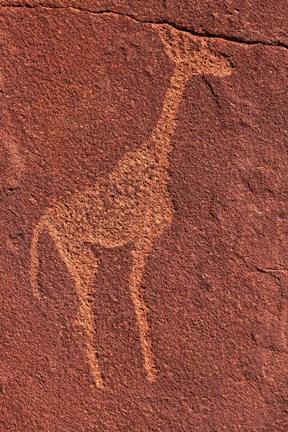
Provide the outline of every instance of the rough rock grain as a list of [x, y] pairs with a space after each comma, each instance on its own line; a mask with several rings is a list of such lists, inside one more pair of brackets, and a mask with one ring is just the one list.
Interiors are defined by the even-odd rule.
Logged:
[[[81, 11], [77, 2], [65, 0], [52, 2], [0, 1], [1, 27], [0, 157], [1, 309], [1, 380], [4, 431], [162, 431], [215, 431], [284, 432], [287, 428], [287, 234], [287, 78], [288, 54], [284, 22], [288, 12], [286, 2], [225, 2], [138, 2], [81, 2], [81, 9], [110, 12], [98, 14]], [[158, 21], [208, 36], [209, 49], [230, 62], [232, 73], [224, 77], [207, 74], [192, 75], [179, 106], [178, 122], [169, 159], [169, 191], [173, 204], [173, 223], [154, 242], [142, 281], [157, 372], [157, 379], [152, 384], [146, 379], [134, 309], [128, 288], [131, 266], [131, 245], [110, 249], [91, 247], [101, 265], [92, 286], [98, 359], [105, 382], [105, 388], [96, 388], [83, 349], [86, 333], [75, 322], [79, 306], [74, 282], [49, 232], [44, 232], [39, 242], [39, 285], [41, 300], [34, 298], [30, 281], [30, 253], [33, 230], [46, 209], [66, 196], [95, 184], [100, 176], [107, 176], [127, 152], [136, 151], [150, 136], [157, 122], [174, 67], [167, 55], [156, 30], [150, 23]]]

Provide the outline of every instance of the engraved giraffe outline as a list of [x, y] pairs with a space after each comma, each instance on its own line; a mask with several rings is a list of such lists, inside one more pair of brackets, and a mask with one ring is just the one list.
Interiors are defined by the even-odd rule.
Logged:
[[125, 245], [133, 245], [131, 252], [132, 263], [129, 283], [130, 293], [135, 312], [146, 375], [149, 382], [156, 381], [156, 370], [148, 321], [148, 313], [141, 288], [142, 279], [148, 257], [154, 242], [171, 225], [173, 217], [173, 205], [168, 189], [168, 181], [169, 155], [171, 151], [171, 143], [177, 124], [177, 115], [186, 85], [193, 75], [201, 75], [208, 73], [220, 76], [230, 75], [232, 68], [227, 59], [209, 49], [206, 40], [177, 30], [170, 25], [151, 25], [158, 33], [168, 56], [175, 66], [163, 102], [162, 112], [150, 137], [138, 150], [128, 152], [118, 162], [112, 172], [99, 178], [96, 184], [81, 191], [76, 192], [62, 199], [44, 212], [33, 232], [31, 248], [31, 283], [35, 296], [40, 297], [38, 286], [39, 256], [38, 247], [39, 237], [43, 231], [48, 231], [74, 282], [79, 301], [78, 323], [84, 327], [86, 339], [85, 351], [93, 380], [98, 387], [103, 387], [104, 382], [97, 358], [94, 336], [94, 319], [92, 306], [89, 300], [89, 291], [97, 272], [98, 264], [97, 259], [86, 243], [90, 243], [107, 248], [113, 248]]

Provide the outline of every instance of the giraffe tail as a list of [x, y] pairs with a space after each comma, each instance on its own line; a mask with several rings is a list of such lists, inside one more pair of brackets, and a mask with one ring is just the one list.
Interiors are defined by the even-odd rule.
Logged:
[[40, 293], [38, 287], [39, 260], [39, 251], [38, 247], [39, 241], [39, 237], [46, 227], [46, 221], [42, 218], [41, 217], [33, 232], [30, 252], [31, 254], [31, 261], [30, 278], [32, 290], [35, 297], [40, 298]]

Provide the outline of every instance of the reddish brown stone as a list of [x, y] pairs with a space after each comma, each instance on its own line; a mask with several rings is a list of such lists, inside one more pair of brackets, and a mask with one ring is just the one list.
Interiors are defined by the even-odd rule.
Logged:
[[[44, 2], [1, 1], [1, 133], [0, 176], [2, 321], [3, 337], [1, 382], [5, 431], [201, 431], [287, 431], [287, 253], [287, 135], [287, 51], [284, 26], [286, 2], [263, 2], [249, 7], [250, 2], [171, 2], [77, 2], [67, 1], [45, 2], [46, 7], [15, 7], [22, 4], [36, 6]], [[182, 100], [169, 161], [169, 193], [172, 198], [174, 211], [172, 224], [154, 243], [142, 280], [157, 371], [155, 383], [147, 382], [134, 310], [128, 290], [132, 245], [111, 249], [91, 248], [101, 264], [93, 285], [95, 326], [98, 359], [105, 382], [104, 389], [95, 387], [84, 352], [85, 332], [75, 322], [79, 307], [74, 281], [48, 232], [43, 233], [39, 242], [40, 265], [39, 276], [40, 302], [33, 295], [30, 279], [30, 253], [33, 230], [45, 211], [70, 193], [87, 188], [115, 169], [116, 163], [130, 151], [137, 151], [150, 136], [157, 122], [174, 67], [166, 53], [156, 28], [150, 24], [158, 20], [208, 36], [208, 48], [228, 62], [232, 74], [221, 77], [205, 73], [191, 76]], [[204, 38], [196, 36], [192, 50], [198, 50]], [[80, 11], [78, 8], [111, 12], [98, 14]]]

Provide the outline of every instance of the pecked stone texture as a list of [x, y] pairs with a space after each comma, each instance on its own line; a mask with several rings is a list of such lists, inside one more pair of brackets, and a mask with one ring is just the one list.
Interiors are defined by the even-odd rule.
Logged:
[[[83, 2], [80, 7], [111, 12], [98, 14], [72, 9], [13, 7], [1, 7], [1, 116], [0, 193], [2, 313], [1, 388], [3, 399], [4, 431], [217, 431], [287, 431], [287, 221], [287, 48], [268, 44], [287, 43], [284, 32], [285, 2], [249, 5], [242, 1], [238, 11], [233, 1], [226, 5], [215, 2], [152, 2], [145, 6], [143, 2]], [[135, 311], [129, 291], [133, 243], [111, 248], [87, 244], [100, 265], [91, 288], [97, 356], [105, 384], [104, 388], [96, 387], [85, 352], [86, 332], [76, 321], [80, 309], [75, 282], [48, 228], [39, 239], [38, 299], [32, 294], [30, 254], [33, 231], [46, 210], [79, 191], [86, 190], [116, 170], [117, 162], [149, 141], [163, 110], [163, 104], [175, 67], [164, 48], [158, 30], [147, 21], [168, 21], [197, 33], [221, 35], [226, 37], [193, 38], [192, 50], [197, 51], [205, 39], [208, 51], [227, 60], [231, 73], [219, 75], [203, 72], [191, 75], [181, 99], [169, 158], [167, 188], [173, 204], [173, 219], [165, 231], [154, 240], [141, 282], [147, 313], [157, 378], [150, 383], [145, 372]], [[76, 2], [55, 1], [49, 5], [77, 6]], [[264, 42], [253, 44], [244, 43], [241, 39]], [[82, 233], [76, 230], [75, 239]]]

